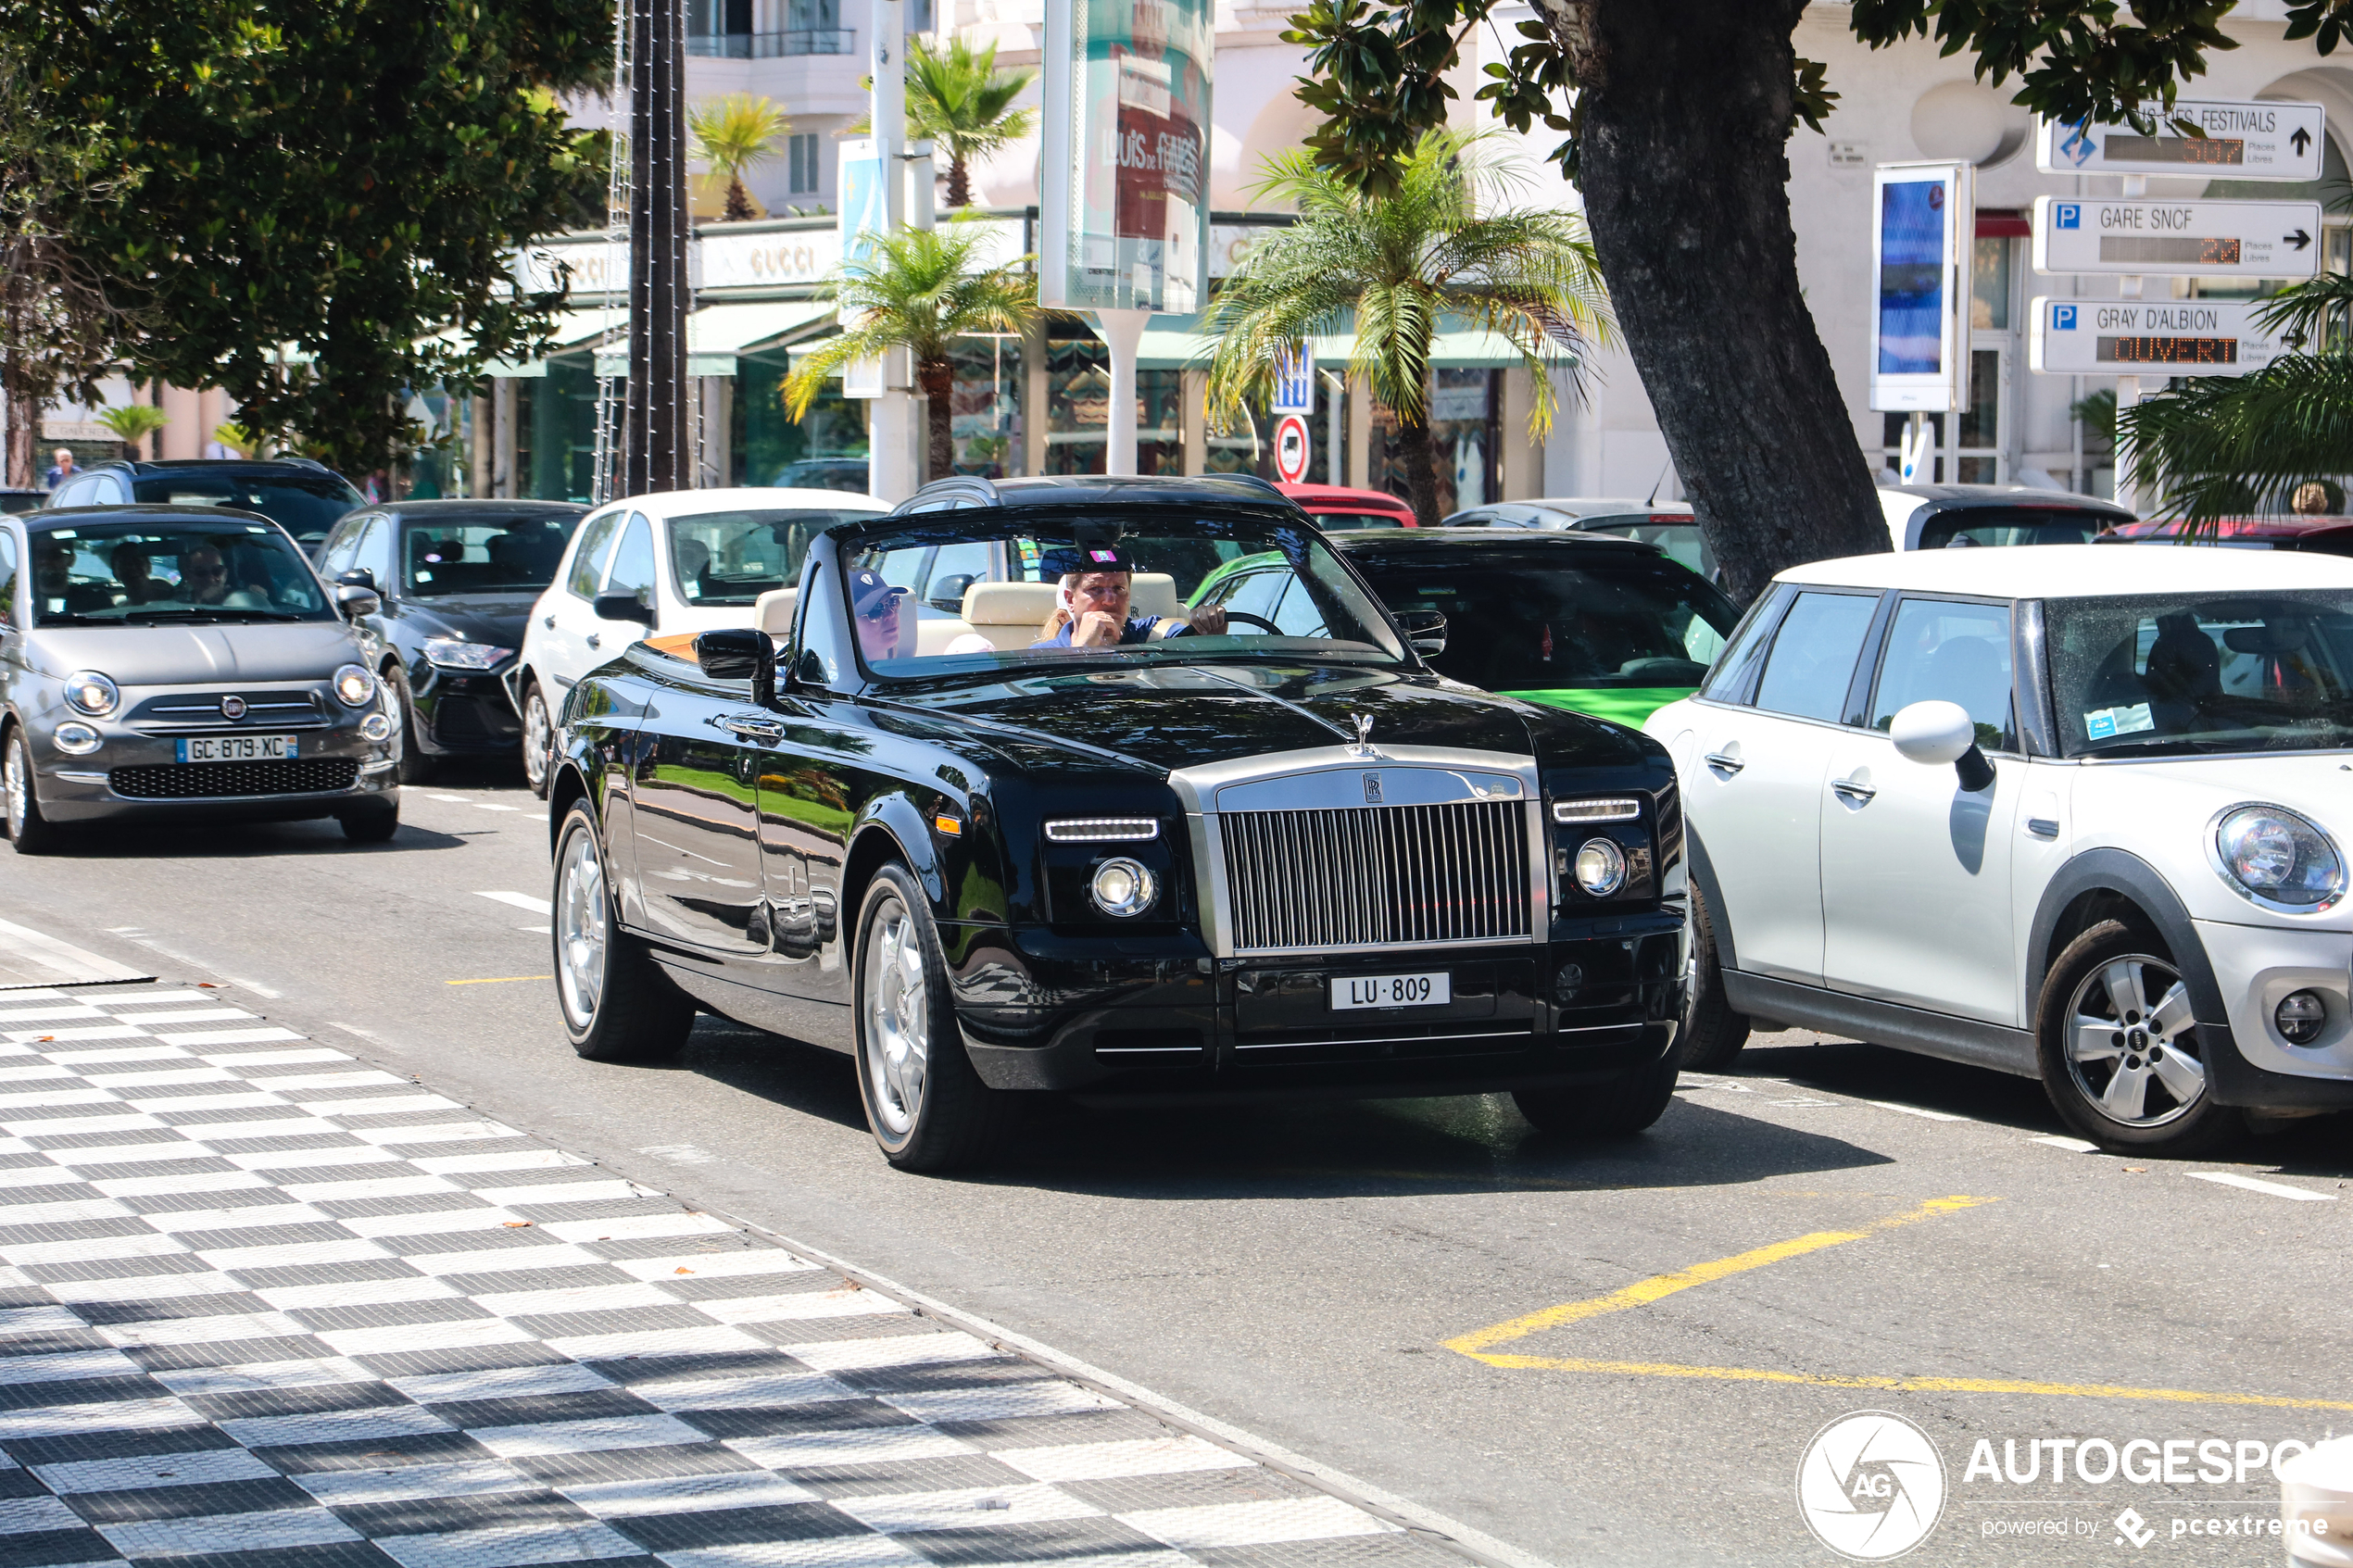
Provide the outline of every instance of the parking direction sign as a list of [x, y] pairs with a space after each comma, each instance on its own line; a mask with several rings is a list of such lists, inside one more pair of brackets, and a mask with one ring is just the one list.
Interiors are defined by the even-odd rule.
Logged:
[[2322, 207], [2311, 201], [2172, 201], [2140, 198], [2065, 198], [2045, 195], [2034, 200], [2032, 263], [2036, 272], [2292, 279], [2309, 279], [2318, 274], [2321, 257]]
[[[2322, 176], [2325, 112], [2318, 103], [2182, 100], [2159, 118], [2153, 132], [2145, 132], [2128, 124], [2039, 122], [2037, 135], [2037, 167], [2047, 173], [2189, 175], [2243, 180], [2316, 181]], [[2176, 129], [2176, 120], [2194, 124], [2205, 134], [2188, 137]]]
[[2197, 299], [2166, 300], [2091, 300], [2037, 297], [2032, 301], [2028, 345], [2030, 370], [2042, 373], [2078, 374], [2241, 376], [2264, 369], [2289, 351], [2271, 332], [2254, 322], [2258, 302]]
[[1277, 416], [1295, 413], [1311, 414], [1315, 408], [1315, 361], [1312, 343], [1302, 342], [1292, 349], [1277, 351], [1275, 389], [1271, 411]]
[[1283, 483], [1295, 483], [1302, 482], [1310, 467], [1312, 448], [1306, 420], [1299, 414], [1287, 414], [1278, 420], [1274, 434], [1274, 452], [1277, 475]]

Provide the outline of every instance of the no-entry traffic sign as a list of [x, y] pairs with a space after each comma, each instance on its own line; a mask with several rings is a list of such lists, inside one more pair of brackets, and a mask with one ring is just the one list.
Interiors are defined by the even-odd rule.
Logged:
[[1312, 453], [1311, 441], [1305, 419], [1298, 414], [1287, 414], [1277, 423], [1274, 436], [1275, 464], [1278, 478], [1285, 483], [1295, 483], [1302, 482], [1309, 468]]
[[2319, 273], [2322, 208], [2311, 201], [2229, 201], [2044, 197], [2036, 197], [2033, 212], [2032, 267], [2037, 272], [2308, 279]]
[[2242, 376], [2263, 369], [2288, 350], [2251, 320], [2258, 307], [2254, 302], [2208, 300], [2093, 300], [2036, 297], [2032, 303], [2028, 348], [2031, 370], [2062, 374]]
[[[2045, 119], [2037, 127], [2037, 168], [2048, 173], [2189, 175], [2242, 180], [2316, 181], [2322, 176], [2325, 112], [2318, 103], [2180, 100], [2168, 111], [2158, 113], [2154, 132], [2144, 132], [2128, 124], [2059, 124]], [[2188, 122], [2205, 133], [2196, 137], [2181, 134], [2175, 122]]]

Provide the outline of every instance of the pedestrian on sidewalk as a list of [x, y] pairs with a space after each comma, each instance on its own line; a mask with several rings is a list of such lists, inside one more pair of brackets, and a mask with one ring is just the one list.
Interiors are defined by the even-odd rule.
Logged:
[[44, 473], [42, 488], [54, 492], [61, 483], [80, 471], [70, 449], [60, 447], [54, 450], [55, 462]]

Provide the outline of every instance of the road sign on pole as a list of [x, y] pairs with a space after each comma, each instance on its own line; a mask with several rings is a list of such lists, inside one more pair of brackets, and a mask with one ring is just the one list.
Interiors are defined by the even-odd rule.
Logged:
[[1275, 389], [1270, 410], [1276, 415], [1313, 413], [1315, 405], [1315, 358], [1312, 342], [1303, 341], [1293, 350], [1277, 349], [1276, 356]]
[[1305, 416], [1296, 413], [1283, 415], [1277, 424], [1274, 440], [1274, 453], [1277, 474], [1283, 483], [1295, 483], [1302, 482], [1309, 469], [1312, 456], [1311, 440]]
[[1948, 410], [1961, 406], [1961, 368], [1967, 361], [1968, 267], [1973, 235], [1973, 185], [1971, 166], [1958, 161], [1883, 165], [1876, 171], [1870, 408], [1882, 410]]
[[2258, 302], [2209, 300], [2093, 300], [2038, 297], [2032, 301], [2029, 339], [2029, 367], [2036, 372], [2064, 374], [2242, 376], [2262, 370], [2288, 351], [2271, 332], [2254, 323]]
[[[2170, 112], [2158, 112], [2153, 134], [2126, 124], [2061, 124], [2044, 119], [2037, 129], [2037, 168], [2046, 173], [2218, 176], [2233, 180], [2317, 181], [2322, 174], [2325, 111], [2317, 103], [2180, 100]], [[2205, 134], [2187, 137], [2175, 127], [2179, 120], [2196, 125]]]
[[2318, 202], [2062, 198], [2045, 195], [2034, 200], [2032, 263], [2036, 272], [2297, 279], [2316, 277], [2321, 258], [2322, 207]]

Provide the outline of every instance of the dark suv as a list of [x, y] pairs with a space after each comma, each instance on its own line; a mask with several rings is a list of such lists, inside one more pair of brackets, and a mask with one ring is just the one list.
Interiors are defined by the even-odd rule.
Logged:
[[336, 521], [365, 499], [346, 480], [311, 458], [121, 460], [97, 466], [68, 479], [47, 498], [47, 508], [126, 504], [224, 507], [265, 515], [284, 527], [305, 552], [314, 557]]

